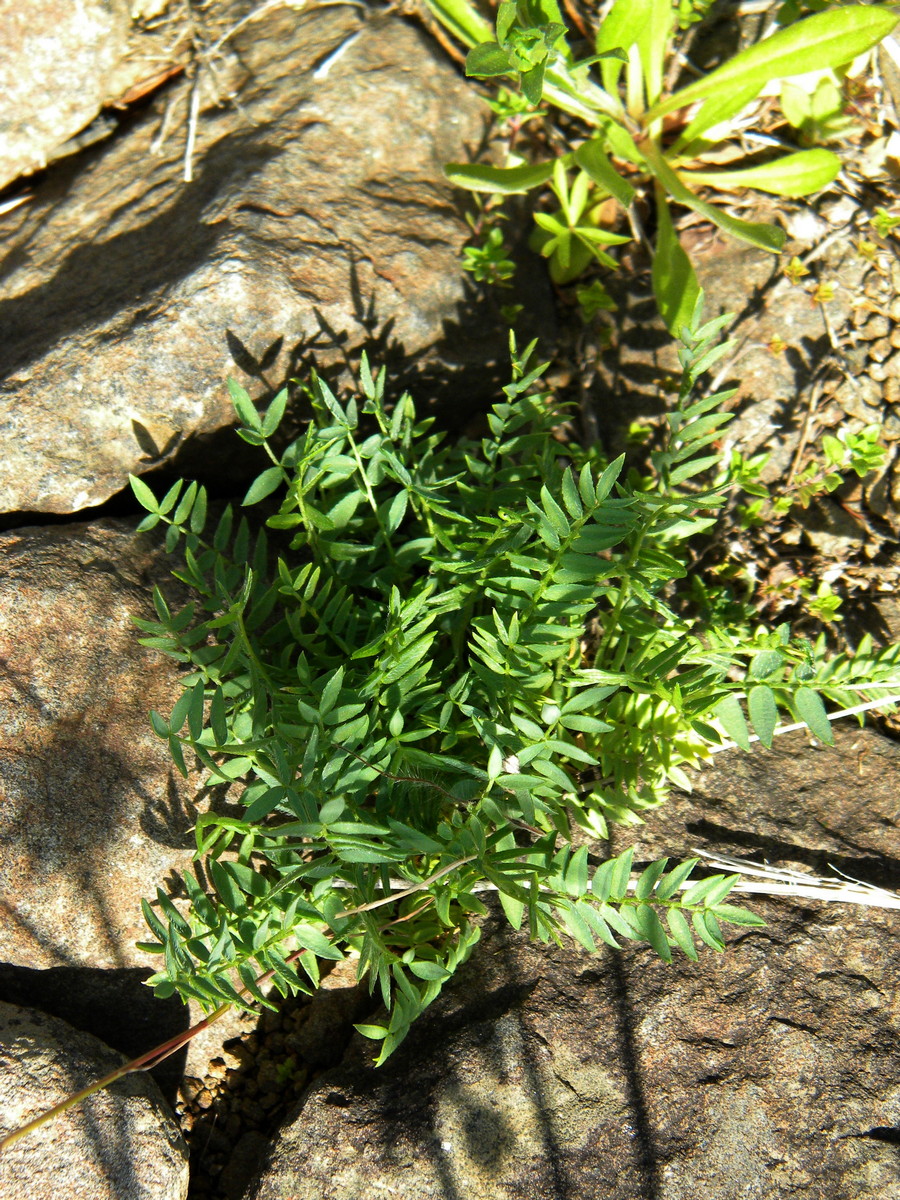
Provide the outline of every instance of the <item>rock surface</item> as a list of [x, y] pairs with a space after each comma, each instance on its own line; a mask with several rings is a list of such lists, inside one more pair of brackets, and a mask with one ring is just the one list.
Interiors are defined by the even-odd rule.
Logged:
[[[0, 326], [0, 372], [8, 376], [0, 398], [0, 434], [6, 450], [0, 472], [0, 511], [71, 512], [100, 504], [125, 485], [127, 471], [141, 471], [171, 454], [184, 438], [219, 428], [233, 419], [224, 382], [234, 371], [233, 355], [268, 362], [260, 374], [271, 383], [295, 374], [314, 340], [323, 346], [319, 365], [338, 359], [348, 330], [358, 342], [374, 332], [408, 356], [436, 343], [461, 314], [467, 291], [457, 262], [467, 232], [440, 172], [444, 162], [462, 157], [481, 137], [485, 118], [478, 98], [422, 35], [400, 22], [362, 22], [353, 6], [332, 6], [305, 15], [280, 7], [233, 36], [216, 75], [225, 94], [239, 91], [239, 105], [217, 108], [203, 93], [189, 185], [182, 182], [189, 83], [166, 96], [176, 118], [159, 146], [162, 101], [88, 162], [58, 169], [46, 181], [34, 203], [0, 218], [5, 250]], [[466, 351], [484, 375], [483, 328]]]
[[[486, 1200], [611, 1200], [780, 1199], [793, 1193], [815, 1200], [884, 1200], [900, 1191], [900, 954], [895, 947], [899, 913], [773, 900], [752, 902], [770, 924], [763, 930], [730, 930], [727, 954], [664, 965], [645, 947], [590, 956], [580, 949], [536, 947], [492, 921], [471, 959], [384, 1068], [372, 1069], [370, 1045], [357, 1038], [341, 1067], [322, 1076], [278, 1139], [259, 1181], [248, 1189], [245, 1200], [358, 1200], [372, 1196]], [[897, 872], [900, 748], [872, 733], [842, 732], [837, 751], [808, 750], [801, 737], [778, 753], [735, 757], [703, 777], [696, 795], [660, 811], [638, 835], [639, 852], [649, 858], [666, 851], [685, 858], [706, 834], [717, 849], [800, 863], [836, 859], [858, 877]], [[697, 828], [714, 797], [719, 796], [723, 822]], [[624, 830], [621, 849], [636, 832]]]
[[193, 811], [189, 788], [172, 766], [166, 746], [151, 732], [147, 710], [168, 711], [180, 692], [177, 671], [171, 662], [140, 647], [130, 615], [153, 616], [149, 599], [153, 584], [169, 578], [155, 537], [134, 534], [135, 521], [27, 529], [0, 537], [4, 569], [0, 584], [0, 902], [4, 929], [2, 961], [26, 967], [155, 967], [155, 960], [135, 949], [135, 941], [148, 935], [139, 904], [175, 869], [184, 870], [191, 864]]
[[[153, 1081], [145, 1075], [132, 1075], [83, 1102], [80, 1106], [28, 1135], [0, 1154], [0, 1196], [5, 1200], [166, 1200], [185, 1200], [188, 1182], [187, 1150], [172, 1116]], [[43, 1013], [0, 1002], [0, 1133], [6, 1134], [71, 1094], [114, 1070], [124, 1060], [97, 1039]]]
[[25, 6], [18, 0], [0, 0], [0, 43], [5, 48], [0, 63], [0, 189], [18, 176], [42, 168], [55, 150], [95, 119], [107, 95], [107, 79], [125, 55], [130, 23], [128, 0], [33, 0]]

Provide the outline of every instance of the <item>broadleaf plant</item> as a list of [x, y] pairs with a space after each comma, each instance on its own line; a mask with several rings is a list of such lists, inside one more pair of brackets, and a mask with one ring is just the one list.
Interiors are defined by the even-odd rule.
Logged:
[[[670, 330], [677, 335], [692, 313], [699, 285], [687, 254], [677, 245], [668, 205], [691, 207], [731, 237], [778, 254], [787, 236], [779, 226], [738, 218], [698, 195], [698, 187], [729, 194], [744, 187], [791, 198], [809, 195], [831, 185], [842, 167], [838, 155], [822, 147], [749, 157], [733, 136], [741, 128], [742, 112], [771, 84], [783, 80], [797, 112], [796, 87], [807, 74], [843, 68], [879, 43], [897, 25], [897, 13], [889, 6], [847, 4], [817, 12], [781, 28], [735, 55], [707, 75], [671, 92], [667, 90], [675, 26], [685, 23], [685, 9], [669, 0], [616, 0], [603, 19], [595, 38], [595, 55], [577, 62], [566, 39], [566, 25], [556, 0], [506, 0], [498, 8], [494, 37], [469, 0], [426, 0], [434, 15], [469, 47], [466, 73], [479, 78], [512, 77], [535, 106], [544, 100], [581, 119], [589, 135], [553, 162], [502, 166], [451, 162], [445, 172], [461, 188], [496, 194], [523, 193], [551, 182], [560, 207], [557, 212], [538, 212], [537, 248], [551, 259], [551, 275], [558, 283], [573, 280], [592, 258], [610, 265], [599, 245], [615, 241], [603, 203], [611, 199], [628, 211], [636, 195], [644, 195], [657, 209], [655, 257], [666, 265], [653, 271], [659, 309]], [[578, 226], [570, 218], [569, 190], [580, 197]], [[730, 168], [719, 169], [724, 149]], [[531, 59], [518, 47], [531, 48]]]
[[730, 393], [696, 397], [697, 376], [725, 349], [714, 344], [726, 317], [699, 326], [699, 303], [681, 349], [682, 385], [649, 477], [624, 476], [622, 464], [558, 439], [560, 417], [539, 385], [542, 368], [513, 348], [513, 377], [480, 439], [452, 439], [436, 431], [407, 393], [388, 403], [385, 376], [362, 361], [358, 396], [341, 400], [315, 375], [309, 389], [314, 415], [305, 433], [280, 454], [271, 445], [287, 405], [283, 393], [261, 414], [243, 388], [230, 387], [243, 438], [263, 448], [271, 463], [249, 489], [243, 506], [262, 505], [269, 533], [228, 508], [213, 520], [202, 488], [177, 483], [159, 502], [141, 479], [131, 485], [148, 514], [140, 528], [166, 527], [166, 547], [184, 556], [174, 573], [197, 597], [178, 612], [156, 591], [157, 621], [138, 620], [144, 642], [186, 666], [183, 694], [168, 717], [154, 712], [151, 722], [183, 774], [196, 761], [209, 784], [231, 790], [229, 812], [207, 811], [196, 822], [198, 873], [183, 877], [183, 904], [161, 890], [144, 911], [152, 936], [142, 947], [161, 958], [155, 991], [195, 999], [207, 1009], [267, 1002], [266, 981], [284, 994], [316, 988], [320, 961], [357, 953], [359, 970], [389, 1012], [383, 1023], [360, 1026], [385, 1060], [477, 942], [485, 891], [496, 891], [509, 922], [543, 941], [569, 936], [589, 950], [625, 939], [647, 942], [661, 958], [724, 947], [722, 924], [758, 925], [760, 917], [725, 902], [737, 875], [691, 880], [696, 860], [674, 865], [661, 858], [631, 883], [632, 851], [608, 859], [603, 848], [609, 821], [637, 823], [729, 736], [746, 747], [750, 724], [768, 745], [779, 713], [800, 717], [824, 741], [831, 735], [825, 705], [896, 673], [900, 649], [829, 659], [826, 649], [775, 631], [706, 626], [672, 605], [686, 571], [685, 545], [708, 531], [730, 502], [731, 482], [711, 483]]

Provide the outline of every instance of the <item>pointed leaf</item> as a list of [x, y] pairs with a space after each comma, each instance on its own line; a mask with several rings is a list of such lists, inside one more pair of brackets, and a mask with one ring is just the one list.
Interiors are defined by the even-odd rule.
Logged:
[[813, 735], [826, 745], [833, 745], [834, 741], [831, 723], [828, 718], [824, 704], [818, 693], [809, 688], [800, 688], [793, 697], [795, 708], [800, 719], [806, 723]]
[[553, 163], [500, 168], [485, 164], [450, 163], [444, 169], [445, 175], [452, 184], [472, 191], [493, 194], [516, 194], [525, 193], [549, 181], [553, 174]]
[[735, 742], [737, 746], [746, 751], [750, 751], [749, 729], [739, 700], [733, 695], [729, 695], [717, 704], [713, 711], [714, 716], [718, 719], [729, 738]]
[[775, 729], [778, 723], [778, 711], [774, 693], [767, 685], [758, 685], [750, 689], [748, 696], [748, 707], [750, 719], [755, 732], [765, 747], [771, 748]]
[[748, 168], [722, 171], [692, 171], [683, 177], [687, 183], [696, 183], [721, 190], [747, 187], [786, 197], [798, 197], [818, 192], [834, 181], [841, 169], [840, 159], [832, 152], [820, 147], [787, 155], [765, 164]]
[[897, 15], [887, 6], [863, 5], [849, 5], [816, 14], [782, 29], [738, 54], [707, 76], [667, 97], [645, 114], [645, 123], [700, 100], [753, 89], [756, 95], [769, 81], [843, 65], [877, 44], [893, 30], [897, 22]]
[[656, 246], [652, 266], [652, 278], [654, 294], [660, 314], [670, 333], [678, 337], [683, 329], [690, 326], [700, 292], [700, 286], [691, 262], [677, 238], [665, 198], [659, 195], [657, 206], [658, 225]]

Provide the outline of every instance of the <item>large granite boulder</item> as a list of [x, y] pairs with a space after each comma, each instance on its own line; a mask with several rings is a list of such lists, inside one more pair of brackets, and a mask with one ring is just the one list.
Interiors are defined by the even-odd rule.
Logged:
[[[0, 1199], [5, 1200], [122, 1200], [185, 1200], [188, 1183], [187, 1151], [180, 1132], [154, 1081], [146, 1075], [131, 1075], [21, 1139], [0, 1154]], [[0, 1002], [0, 1136], [4, 1135], [117, 1068], [124, 1060], [96, 1038], [43, 1013]]]
[[[492, 919], [472, 958], [384, 1067], [373, 1069], [371, 1045], [356, 1037], [341, 1067], [323, 1074], [277, 1140], [246, 1200], [358, 1200], [372, 1196], [486, 1200], [614, 1200], [778, 1199], [795, 1194], [815, 1200], [884, 1200], [900, 1191], [900, 1028], [896, 1016], [900, 984], [899, 913], [788, 899], [752, 902], [769, 923], [765, 929], [731, 930], [727, 954], [665, 965], [645, 946], [591, 956], [579, 949], [536, 947]], [[837, 751], [809, 750], [801, 736], [743, 759], [737, 754], [700, 779], [697, 794], [651, 816], [645, 829], [619, 831], [620, 849], [637, 838], [642, 858], [666, 851], [687, 858], [694, 843], [748, 856], [749, 850], [789, 865], [839, 860], [848, 872], [878, 883], [897, 866], [900, 748], [875, 734], [843, 730]], [[715, 824], [699, 825], [718, 796]]]
[[[468, 233], [440, 171], [444, 162], [464, 157], [483, 135], [485, 114], [476, 95], [428, 39], [400, 21], [362, 20], [357, 6], [341, 5], [304, 13], [279, 5], [233, 35], [217, 59], [218, 95], [178, 80], [118, 138], [49, 174], [32, 203], [0, 216], [4, 251], [0, 313], [0, 432], [5, 450], [0, 471], [0, 511], [74, 512], [101, 503], [124, 487], [127, 471], [142, 471], [172, 454], [184, 439], [219, 428], [233, 419], [224, 382], [235, 370], [234, 356], [272, 387], [298, 370], [314, 341], [321, 345], [320, 366], [343, 358], [349, 345], [377, 334], [385, 348], [406, 356], [431, 348], [462, 317], [467, 291], [458, 256]], [[475, 389], [486, 386], [484, 322], [461, 353], [478, 366]], [[185, 119], [196, 96], [198, 121]], [[184, 183], [186, 161], [193, 181]]]

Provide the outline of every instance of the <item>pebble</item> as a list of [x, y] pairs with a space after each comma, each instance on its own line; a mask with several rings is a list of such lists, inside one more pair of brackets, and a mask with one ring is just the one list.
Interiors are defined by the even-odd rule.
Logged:
[[893, 348], [888, 338], [884, 336], [882, 336], [868, 346], [868, 356], [876, 363], [883, 363], [890, 357]]
[[887, 318], [880, 314], [875, 314], [866, 322], [862, 330], [862, 335], [866, 340], [871, 341], [885, 338], [888, 334], [890, 330], [890, 324]]
[[210, 1061], [207, 1074], [211, 1078], [219, 1080], [225, 1079], [227, 1075], [228, 1069], [223, 1059], [219, 1058], [215, 1058]]
[[889, 340], [892, 347], [896, 349], [900, 349], [900, 324], [894, 326], [891, 331]]
[[857, 201], [851, 196], [845, 195], [836, 200], [823, 202], [820, 207], [820, 214], [833, 226], [843, 226], [849, 223], [855, 215], [859, 207]]

